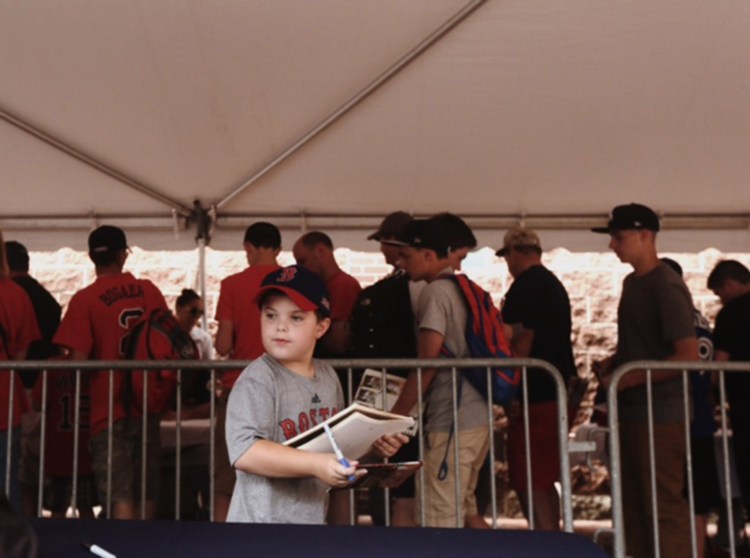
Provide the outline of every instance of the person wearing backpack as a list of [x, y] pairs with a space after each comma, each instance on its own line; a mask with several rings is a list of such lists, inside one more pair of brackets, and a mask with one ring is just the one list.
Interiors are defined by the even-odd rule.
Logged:
[[[127, 341], [136, 324], [155, 309], [167, 310], [166, 302], [161, 292], [151, 281], [137, 278], [123, 269], [129, 254], [129, 249], [124, 231], [118, 227], [103, 225], [91, 232], [88, 239], [89, 256], [95, 266], [96, 280], [90, 285], [78, 291], [72, 298], [58, 330], [52, 342], [65, 348], [69, 359], [74, 361], [95, 360], [121, 360], [125, 358]], [[133, 458], [136, 446], [140, 441], [139, 425], [129, 415], [125, 398], [127, 373], [121, 369], [111, 373], [108, 369], [85, 372], [89, 379], [90, 402], [90, 447], [98, 497], [106, 513], [107, 495], [111, 496], [111, 516], [116, 519], [136, 519], [135, 490], [135, 466]], [[109, 404], [110, 390], [112, 390], [112, 443], [111, 456], [109, 449]], [[111, 469], [111, 483], [108, 478]]]
[[[417, 482], [417, 503], [421, 501], [420, 495], [424, 495], [425, 511], [425, 526], [438, 527], [455, 527], [460, 524], [467, 527], [488, 528], [487, 523], [478, 518], [475, 491], [479, 472], [488, 453], [490, 432], [487, 423], [488, 409], [486, 399], [468, 382], [462, 380], [458, 404], [458, 422], [453, 424], [452, 372], [448, 369], [422, 369], [422, 387], [426, 406], [425, 421], [424, 484]], [[451, 246], [444, 227], [432, 219], [416, 219], [407, 225], [399, 240], [403, 246], [400, 252], [403, 266], [412, 281], [426, 280], [428, 284], [422, 290], [417, 307], [418, 337], [418, 358], [439, 359], [445, 346], [453, 356], [462, 358], [471, 356], [465, 336], [468, 311], [457, 282], [438, 280], [454, 275], [448, 258]], [[410, 373], [403, 390], [391, 412], [402, 414], [410, 412], [418, 400], [417, 371]], [[456, 475], [453, 455], [455, 444], [459, 440], [460, 475]], [[460, 504], [456, 506], [455, 483], [460, 476]]]
[[[495, 254], [505, 259], [510, 274], [514, 280], [505, 297], [502, 312], [503, 320], [514, 328], [512, 344], [514, 356], [522, 358], [536, 358], [549, 362], [560, 371], [567, 385], [576, 372], [571, 340], [571, 307], [567, 292], [556, 276], [543, 265], [541, 259], [542, 249], [539, 237], [534, 231], [522, 228], [512, 228], [505, 234], [502, 247]], [[560, 475], [560, 463], [557, 421], [558, 414], [556, 385], [549, 373], [541, 369], [529, 369], [526, 376], [528, 383], [528, 410], [530, 434], [530, 457], [532, 464], [532, 498], [535, 528], [543, 530], [559, 530], [560, 514], [559, 496], [555, 487]], [[522, 416], [516, 416], [512, 410], [508, 442], [510, 479], [511, 485], [518, 495], [527, 519], [529, 516], [529, 499], [526, 469], [526, 448]]]
[[[159, 499], [161, 468], [161, 451], [160, 422], [174, 399], [179, 373], [173, 369], [136, 369], [129, 372], [130, 397], [127, 408], [128, 416], [139, 425], [139, 442], [134, 453], [136, 486], [139, 490], [135, 497], [140, 500], [140, 489], [145, 485], [144, 519], [154, 519]], [[199, 351], [189, 333], [168, 309], [159, 308], [151, 311], [135, 327], [128, 340], [127, 357], [134, 360], [194, 360], [199, 358]], [[145, 445], [142, 437], [145, 428]]]

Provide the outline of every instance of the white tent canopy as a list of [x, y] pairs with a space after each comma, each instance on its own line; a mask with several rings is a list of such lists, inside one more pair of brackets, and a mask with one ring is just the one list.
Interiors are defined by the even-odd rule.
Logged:
[[607, 240], [586, 230], [604, 221], [611, 206], [636, 200], [651, 205], [665, 216], [662, 248], [694, 251], [712, 246], [728, 251], [748, 251], [750, 218], [750, 3], [733, 0], [611, 0], [473, 0], [334, 0], [101, 2], [85, 0], [23, 2], [0, 0], [0, 181], [3, 193], [0, 228], [35, 250], [84, 245], [87, 231], [98, 222], [124, 225], [132, 244], [154, 249], [193, 247], [197, 228], [190, 216], [196, 199], [212, 220], [211, 246], [238, 249], [244, 226], [261, 217], [282, 225], [288, 248], [300, 230], [318, 228], [331, 232], [336, 244], [359, 248], [384, 214], [400, 208], [422, 216], [447, 209], [468, 218], [485, 245], [498, 245], [502, 229], [518, 221], [541, 229], [545, 246], [600, 250]]

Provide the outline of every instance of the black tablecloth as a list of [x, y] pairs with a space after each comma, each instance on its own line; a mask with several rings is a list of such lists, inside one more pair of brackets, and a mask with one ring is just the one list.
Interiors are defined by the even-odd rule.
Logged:
[[82, 545], [83, 541], [96, 544], [120, 558], [160, 558], [176, 556], [216, 558], [228, 556], [283, 558], [298, 558], [308, 556], [359, 558], [385, 558], [429, 556], [435, 558], [478, 558], [489, 557], [540, 558], [570, 556], [577, 558], [606, 558], [607, 554], [587, 538], [572, 534], [522, 531], [479, 531], [463, 529], [437, 529], [365, 527], [338, 527], [287, 525], [219, 524], [204, 522], [85, 520], [64, 520], [38, 519], [31, 522], [39, 538], [40, 558], [71, 557], [93, 557]]

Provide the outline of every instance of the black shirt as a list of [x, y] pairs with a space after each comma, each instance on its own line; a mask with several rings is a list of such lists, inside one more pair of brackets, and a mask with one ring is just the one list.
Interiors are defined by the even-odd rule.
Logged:
[[[60, 353], [58, 349], [51, 341], [60, 323], [61, 317], [61, 306], [53, 296], [37, 281], [29, 275], [22, 275], [13, 279], [28, 295], [31, 301], [42, 338], [30, 344], [26, 357], [27, 360], [45, 360]], [[23, 384], [27, 388], [32, 388], [38, 375], [38, 371], [29, 371], [21, 375]]]
[[43, 341], [44, 340], [50, 343], [59, 325], [61, 317], [61, 306], [53, 296], [40, 283], [29, 275], [15, 277], [14, 281], [23, 288], [30, 298]]
[[[731, 361], [750, 361], [750, 293], [746, 293], [727, 302], [717, 316], [714, 332], [714, 347], [716, 351], [722, 351], [728, 353]], [[735, 401], [745, 407], [750, 396], [750, 372], [729, 372], [725, 375], [727, 391], [730, 402]]]
[[[568, 295], [562, 283], [544, 265], [534, 265], [524, 271], [515, 279], [506, 295], [502, 310], [503, 320], [509, 324], [521, 324], [525, 329], [532, 330], [534, 334], [530, 357], [547, 361], [556, 367], [561, 373], [566, 383], [576, 372], [571, 339], [571, 309]], [[530, 403], [538, 403], [556, 400], [556, 390], [554, 381], [547, 371], [530, 369], [527, 375], [529, 382], [528, 390]]]
[[356, 358], [417, 358], [416, 324], [412, 310], [408, 277], [402, 272], [397, 272], [381, 280], [362, 291], [352, 313], [350, 321], [352, 336], [352, 356]]

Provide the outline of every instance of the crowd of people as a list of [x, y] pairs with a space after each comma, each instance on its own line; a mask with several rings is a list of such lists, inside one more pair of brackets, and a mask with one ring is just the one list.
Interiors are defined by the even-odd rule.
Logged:
[[[62, 318], [59, 303], [28, 275], [28, 252], [17, 242], [0, 243], [0, 356], [3, 360], [46, 359], [91, 360], [213, 358], [213, 347], [219, 357], [254, 361], [246, 370], [225, 371], [216, 390], [214, 520], [348, 524], [350, 515], [347, 492], [326, 490], [344, 486], [360, 472], [329, 454], [314, 457], [281, 445], [287, 438], [343, 408], [354, 388], [348, 374], [331, 369], [325, 358], [409, 358], [472, 357], [465, 333], [470, 312], [455, 282], [442, 280], [460, 271], [462, 260], [478, 243], [469, 226], [458, 216], [446, 212], [422, 220], [394, 211], [368, 239], [378, 242], [392, 273], [365, 289], [337, 265], [331, 238], [322, 231], [305, 232], [293, 245], [294, 266], [280, 267], [281, 234], [274, 224], [258, 221], [247, 228], [243, 244], [249, 267], [222, 280], [217, 304], [215, 341], [197, 325], [206, 308], [196, 292], [184, 289], [172, 313], [157, 286], [124, 270], [129, 251], [124, 231], [104, 225], [89, 234], [89, 252], [97, 279], [72, 297]], [[109, 501], [111, 518], [135, 518], [140, 503], [153, 518], [158, 491], [159, 419], [174, 416], [175, 371], [169, 370], [114, 372], [103, 370], [84, 375], [83, 384], [73, 371], [57, 371], [48, 376], [45, 472], [51, 480], [48, 501], [53, 514], [62, 514], [70, 503], [72, 406], [58, 403], [77, 397], [82, 424], [78, 460], [78, 508], [82, 515]], [[605, 387], [614, 369], [633, 360], [680, 361], [750, 361], [750, 345], [743, 324], [750, 316], [750, 271], [737, 261], [719, 261], [707, 281], [723, 304], [713, 332], [694, 307], [677, 262], [659, 259], [655, 242], [661, 225], [654, 211], [638, 203], [614, 207], [608, 226], [592, 230], [610, 235], [609, 248], [634, 270], [624, 280], [618, 311], [618, 330], [615, 354], [594, 366]], [[452, 375], [444, 369], [388, 370], [407, 379], [392, 412], [415, 415], [418, 400], [424, 401], [424, 474], [391, 492], [392, 525], [487, 528], [479, 485], [490, 445], [488, 401], [468, 382], [461, 382], [454, 421]], [[521, 227], [508, 230], [496, 255], [505, 260], [513, 280], [500, 309], [513, 356], [537, 358], [555, 365], [567, 383], [577, 376], [571, 341], [571, 305], [564, 285], [542, 262], [542, 241], [535, 231]], [[559, 481], [558, 402], [554, 380], [545, 371], [529, 369], [527, 409], [517, 401], [509, 406], [508, 455], [511, 482], [537, 529], [559, 530], [560, 505], [555, 483]], [[685, 422], [680, 371], [652, 375], [659, 539], [662, 556], [688, 556], [690, 516], [704, 519], [716, 493], [707, 490], [691, 513], [685, 495]], [[619, 407], [626, 542], [629, 554], [651, 556], [654, 538], [651, 518], [645, 371], [635, 371], [619, 381]], [[36, 495], [23, 498], [19, 455], [33, 463], [34, 427], [21, 427], [29, 404], [41, 405], [39, 373], [0, 374], [0, 474], [11, 464], [9, 502], [28, 513]], [[727, 379], [734, 444], [743, 495], [750, 495], [750, 415], [742, 403], [748, 391], [749, 376], [734, 374]], [[693, 421], [694, 459], [702, 476], [715, 475], [700, 444], [713, 437], [712, 374], [696, 374], [691, 380], [696, 412]], [[373, 444], [378, 456], [410, 461], [418, 457], [416, 441], [394, 434]], [[189, 403], [183, 418], [208, 417], [211, 394], [202, 379], [203, 393]], [[146, 479], [141, 479], [141, 427], [148, 427]], [[520, 418], [528, 415], [530, 448]], [[532, 456], [532, 479], [527, 479], [526, 455]], [[458, 444], [458, 471], [449, 459]], [[383, 495], [372, 491], [373, 502]]]

